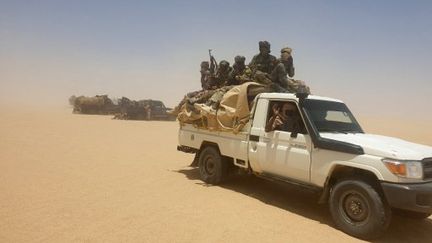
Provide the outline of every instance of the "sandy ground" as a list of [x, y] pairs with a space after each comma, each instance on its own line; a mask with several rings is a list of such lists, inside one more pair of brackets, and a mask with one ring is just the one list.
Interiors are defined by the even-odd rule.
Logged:
[[[176, 151], [178, 123], [171, 122], [119, 121], [107, 116], [72, 115], [67, 108], [48, 110], [16, 109], [1, 106], [0, 121], [0, 242], [202, 242], [355, 242], [360, 241], [335, 229], [326, 206], [316, 204], [316, 195], [288, 186], [276, 184], [251, 177], [238, 177], [221, 186], [208, 186], [199, 181], [198, 170], [188, 167], [193, 156]], [[409, 123], [401, 121], [360, 118], [366, 131], [400, 137], [416, 142], [432, 145], [431, 123]], [[389, 230], [379, 242], [432, 242], [432, 218], [421, 222], [395, 217]]]

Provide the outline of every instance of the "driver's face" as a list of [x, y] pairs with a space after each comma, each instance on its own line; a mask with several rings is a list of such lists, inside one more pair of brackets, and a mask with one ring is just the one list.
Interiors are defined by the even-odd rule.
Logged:
[[290, 116], [294, 115], [297, 110], [295, 106], [293, 104], [287, 103], [283, 105], [282, 109], [282, 113], [288, 116]]

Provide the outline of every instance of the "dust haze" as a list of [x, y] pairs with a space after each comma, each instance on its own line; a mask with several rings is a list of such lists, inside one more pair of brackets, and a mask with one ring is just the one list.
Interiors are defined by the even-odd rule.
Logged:
[[[326, 206], [317, 205], [315, 196], [291, 186], [282, 186], [255, 178], [236, 178], [221, 186], [206, 186], [199, 178], [199, 171], [188, 166], [194, 157], [176, 151], [178, 122], [112, 120], [112, 116], [82, 115], [72, 114], [70, 107], [46, 108], [20, 108], [2, 105], [0, 119], [0, 192], [0, 242], [41, 242], [100, 241], [111, 242], [128, 241], [161, 242], [234, 242], [255, 241], [284, 242], [288, 239], [295, 242], [360, 242], [336, 229]], [[418, 122], [408, 129], [404, 122], [377, 118], [363, 118], [359, 119], [367, 131], [390, 135], [432, 146], [432, 136], [427, 123]], [[432, 228], [432, 218], [422, 222], [395, 217], [390, 228], [381, 240], [385, 242], [429, 242]]]

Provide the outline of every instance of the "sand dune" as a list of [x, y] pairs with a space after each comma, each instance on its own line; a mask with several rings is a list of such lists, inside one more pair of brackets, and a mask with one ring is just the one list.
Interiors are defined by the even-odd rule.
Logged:
[[[0, 121], [0, 242], [89, 242], [118, 242], [122, 241], [143, 242], [350, 242], [360, 241], [334, 228], [330, 215], [325, 205], [316, 205], [316, 196], [289, 186], [279, 185], [252, 177], [238, 177], [221, 186], [208, 186], [199, 181], [198, 170], [188, 167], [193, 157], [176, 151], [178, 123], [174, 122], [156, 122], [112, 120], [110, 116], [71, 115], [70, 109], [17, 109], [3, 106]], [[369, 132], [395, 136], [432, 146], [432, 134], [428, 122], [409, 123], [398, 120], [382, 120], [375, 118], [361, 118], [362, 126]], [[432, 235], [432, 218], [421, 222], [395, 217], [389, 230], [380, 241], [385, 242], [430, 242]]]

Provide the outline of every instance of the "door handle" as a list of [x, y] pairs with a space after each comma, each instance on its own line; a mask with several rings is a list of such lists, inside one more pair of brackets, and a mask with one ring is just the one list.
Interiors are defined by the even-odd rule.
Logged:
[[250, 135], [249, 138], [250, 141], [258, 142], [259, 140], [259, 136], [255, 135]]

